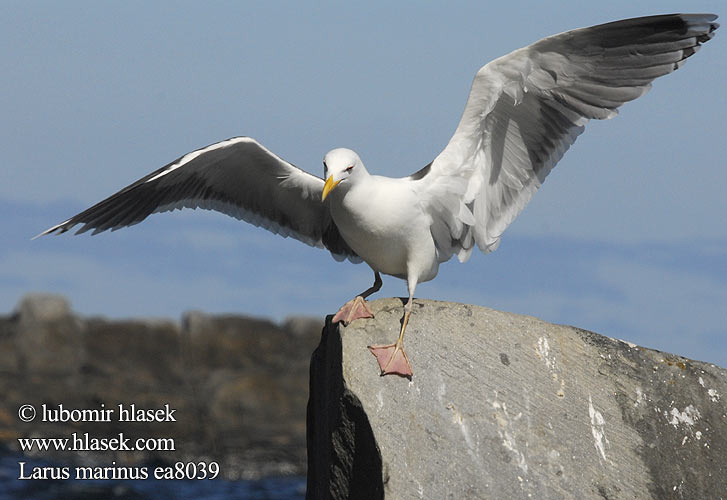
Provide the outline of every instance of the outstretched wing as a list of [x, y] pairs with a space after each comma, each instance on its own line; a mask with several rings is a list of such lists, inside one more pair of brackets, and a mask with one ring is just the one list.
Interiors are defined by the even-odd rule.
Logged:
[[38, 236], [53, 233], [64, 233], [78, 224], [83, 224], [76, 235], [93, 229], [93, 234], [137, 224], [153, 213], [185, 208], [200, 208], [218, 211], [284, 236], [291, 236], [310, 245], [328, 249], [337, 260], [348, 258], [356, 263], [361, 261], [342, 238], [321, 198], [324, 181], [286, 162], [249, 137], [235, 137], [191, 152], [148, 175], [88, 209], [45, 231]]
[[433, 217], [432, 230], [442, 262], [456, 252], [461, 261], [468, 258], [475, 242], [483, 252], [496, 250], [503, 232], [530, 200], [551, 170], [582, 131], [589, 119], [607, 119], [616, 115], [619, 106], [646, 93], [653, 80], [677, 69], [707, 41], [711, 39], [718, 25], [713, 14], [672, 14], [631, 19], [570, 31], [549, 37], [490, 62], [477, 72], [461, 121], [447, 146], [431, 165], [413, 175]]

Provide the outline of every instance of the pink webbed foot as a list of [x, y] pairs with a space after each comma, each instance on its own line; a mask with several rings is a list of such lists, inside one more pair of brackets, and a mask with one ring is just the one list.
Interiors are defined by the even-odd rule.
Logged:
[[410, 377], [414, 374], [402, 344], [396, 343], [397, 344], [368, 346], [369, 349], [376, 358], [381, 370], [381, 375], [394, 374], [404, 377]]
[[357, 319], [364, 318], [374, 318], [374, 315], [367, 303], [361, 296], [358, 296], [353, 299], [342, 306], [332, 319], [333, 324], [334, 323], [341, 321], [346, 325]]

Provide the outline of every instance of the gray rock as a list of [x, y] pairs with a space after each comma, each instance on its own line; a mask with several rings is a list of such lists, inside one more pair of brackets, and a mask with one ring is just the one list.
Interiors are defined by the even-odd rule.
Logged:
[[311, 392], [308, 407], [308, 497], [418, 499], [443, 498], [598, 498], [617, 499], [648, 498], [724, 498], [727, 491], [727, 369], [633, 345], [573, 327], [550, 324], [533, 318], [468, 305], [416, 300], [404, 343], [415, 374], [411, 380], [394, 376], [381, 377], [375, 360], [365, 346], [395, 341], [403, 312], [400, 299], [381, 299], [371, 304], [377, 317], [339, 329], [327, 322], [322, 341], [311, 360]]

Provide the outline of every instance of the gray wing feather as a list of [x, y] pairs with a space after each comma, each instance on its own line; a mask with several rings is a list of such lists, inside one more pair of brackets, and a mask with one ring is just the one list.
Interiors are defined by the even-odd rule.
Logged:
[[413, 176], [433, 216], [432, 231], [442, 261], [457, 253], [461, 261], [469, 257], [475, 242], [485, 253], [497, 248], [502, 233], [530, 200], [551, 170], [584, 129], [589, 119], [607, 119], [616, 115], [621, 105], [642, 95], [650, 88], [652, 80], [677, 69], [707, 41], [711, 39], [718, 25], [713, 14], [673, 14], [631, 19], [570, 31], [549, 37], [490, 62], [477, 72], [461, 121], [448, 145], [429, 167]]
[[253, 224], [285, 237], [290, 236], [310, 245], [328, 249], [337, 260], [349, 259], [356, 262], [361, 260], [344, 241], [329, 214], [328, 208], [321, 200], [323, 180], [302, 170], [283, 160], [249, 137], [236, 137], [194, 151], [153, 172], [86, 210], [38, 235], [66, 232], [78, 224], [82, 224], [76, 235], [93, 229], [93, 234], [137, 224], [152, 214], [184, 208], [199, 208], [218, 211]]

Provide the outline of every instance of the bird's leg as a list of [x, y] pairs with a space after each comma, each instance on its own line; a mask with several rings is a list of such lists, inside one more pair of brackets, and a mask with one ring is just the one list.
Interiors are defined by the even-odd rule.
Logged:
[[342, 320], [345, 326], [357, 319], [364, 318], [373, 318], [374, 315], [365, 300], [370, 295], [380, 290], [382, 283], [380, 275], [377, 271], [374, 271], [375, 275], [375, 280], [373, 285], [350, 301], [343, 305], [335, 315], [332, 320], [333, 324]]
[[409, 299], [405, 306], [405, 311], [399, 336], [395, 344], [385, 345], [378, 345], [368, 346], [369, 349], [376, 358], [381, 370], [381, 375], [396, 374], [405, 377], [411, 377], [413, 374], [408, 358], [403, 347], [403, 338], [412, 310], [414, 286], [409, 286]]

